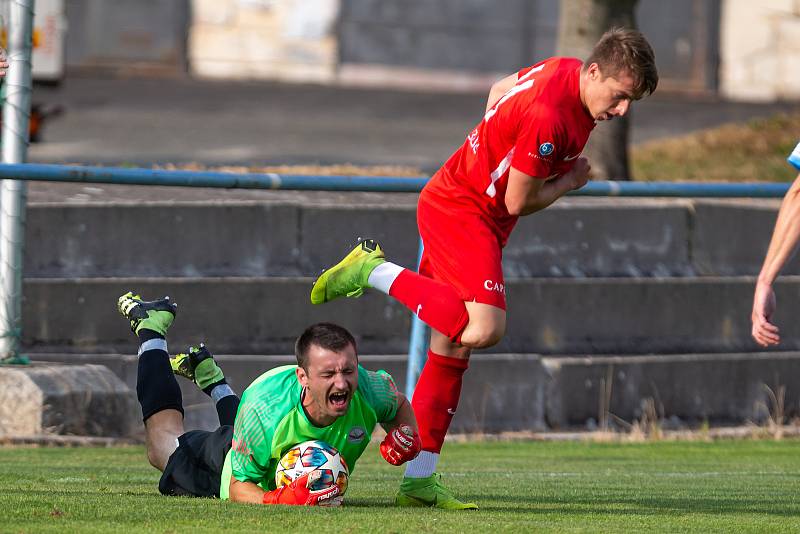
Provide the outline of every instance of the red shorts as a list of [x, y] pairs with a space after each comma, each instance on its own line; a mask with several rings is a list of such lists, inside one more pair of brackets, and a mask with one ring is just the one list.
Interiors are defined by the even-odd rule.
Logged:
[[461, 211], [450, 211], [441, 208], [430, 202], [424, 192], [420, 198], [417, 211], [417, 221], [424, 248], [419, 270], [422, 275], [445, 282], [454, 287], [463, 301], [487, 304], [506, 310], [505, 285], [502, 270], [502, 248], [496, 235], [478, 214]]

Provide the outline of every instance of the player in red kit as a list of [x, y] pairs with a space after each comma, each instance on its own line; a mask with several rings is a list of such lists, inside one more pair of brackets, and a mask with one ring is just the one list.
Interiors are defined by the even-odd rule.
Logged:
[[362, 241], [348, 256], [317, 279], [310, 297], [316, 305], [341, 296], [356, 297], [369, 287], [381, 290], [403, 303], [432, 329], [428, 358], [420, 376], [412, 401], [420, 429], [423, 452], [409, 464], [395, 503], [399, 505], [460, 509], [477, 508], [474, 504], [461, 502], [442, 484], [435, 468], [444, 438], [458, 404], [463, 374], [467, 370], [471, 349], [494, 346], [504, 335], [506, 323], [506, 290], [501, 267], [502, 250], [519, 217], [537, 212], [572, 190], [582, 187], [588, 181], [589, 162], [580, 155], [595, 122], [625, 115], [633, 102], [654, 91], [658, 81], [653, 52], [643, 35], [635, 30], [615, 29], [604, 34], [587, 60], [560, 57], [550, 58], [498, 81], [491, 89], [484, 118], [470, 133], [465, 141], [428, 183], [419, 197], [417, 219], [424, 250], [418, 273], [386, 261], [380, 246], [372, 240]]

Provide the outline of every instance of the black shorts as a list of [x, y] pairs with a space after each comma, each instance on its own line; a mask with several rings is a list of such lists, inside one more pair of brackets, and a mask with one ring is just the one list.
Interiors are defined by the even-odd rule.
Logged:
[[178, 438], [179, 445], [168, 461], [159, 483], [159, 490], [163, 495], [176, 496], [219, 497], [221, 474], [226, 456], [231, 447], [233, 427], [226, 424], [211, 432], [200, 430], [187, 432]]

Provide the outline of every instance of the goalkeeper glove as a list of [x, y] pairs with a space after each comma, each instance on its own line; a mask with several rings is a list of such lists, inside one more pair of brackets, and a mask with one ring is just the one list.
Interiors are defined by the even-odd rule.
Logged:
[[402, 424], [388, 432], [386, 437], [380, 445], [380, 451], [385, 460], [392, 465], [398, 466], [406, 462], [415, 458], [419, 453], [421, 449], [421, 439], [418, 433], [410, 426], [406, 424]]
[[262, 502], [266, 504], [335, 506], [341, 505], [343, 497], [338, 496], [340, 490], [338, 485], [334, 485], [328, 488], [321, 490], [310, 490], [311, 486], [319, 479], [322, 474], [319, 470], [314, 470], [298, 478], [288, 485], [276, 489], [265, 493]]

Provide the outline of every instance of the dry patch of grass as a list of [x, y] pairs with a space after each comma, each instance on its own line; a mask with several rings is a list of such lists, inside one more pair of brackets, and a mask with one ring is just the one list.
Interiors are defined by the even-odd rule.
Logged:
[[634, 147], [631, 155], [634, 177], [640, 181], [722, 181], [741, 182], [764, 181], [777, 182], [790, 181], [798, 174], [785, 160], [800, 138], [800, 111], [788, 114], [781, 114], [740, 124], [730, 124], [669, 139], [650, 142]]
[[398, 177], [418, 177], [425, 175], [419, 168], [411, 166], [389, 165], [361, 166], [350, 164], [322, 165], [286, 165], [264, 166], [221, 166], [211, 167], [193, 163], [186, 164], [170, 164], [157, 167], [167, 170], [212, 171], [236, 173], [271, 173], [291, 175], [338, 176], [375, 176]]

